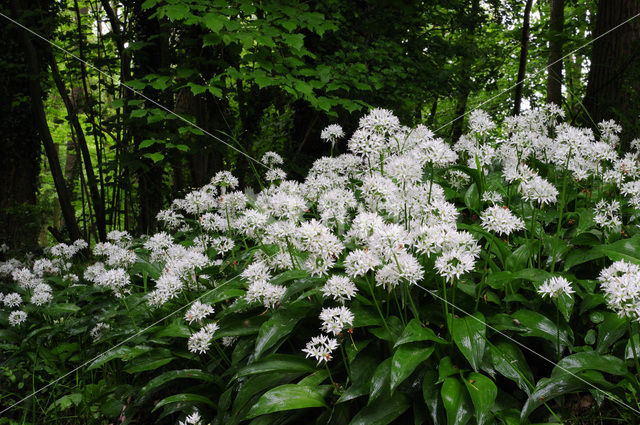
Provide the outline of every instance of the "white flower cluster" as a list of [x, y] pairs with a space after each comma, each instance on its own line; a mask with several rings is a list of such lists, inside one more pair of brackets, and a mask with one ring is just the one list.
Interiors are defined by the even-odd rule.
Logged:
[[481, 214], [481, 225], [484, 229], [498, 234], [499, 235], [508, 235], [516, 231], [524, 229], [525, 225], [523, 220], [515, 215], [506, 207], [505, 207], [495, 205], [488, 208]]
[[203, 327], [197, 332], [191, 335], [188, 341], [187, 345], [190, 352], [202, 354], [206, 353], [208, 350], [212, 340], [215, 333], [220, 327], [215, 323], [209, 323]]
[[336, 339], [323, 335], [319, 335], [311, 339], [302, 350], [306, 354], [306, 358], [312, 357], [317, 360], [318, 364], [324, 361], [325, 363], [332, 359], [332, 353], [339, 345]]
[[602, 270], [599, 276], [599, 281], [609, 307], [622, 317], [628, 317], [636, 320], [640, 320], [640, 266], [621, 260], [615, 262], [610, 266]]
[[616, 199], [608, 202], [604, 200], [600, 200], [594, 208], [594, 222], [608, 231], [614, 230], [623, 224], [619, 215], [620, 211], [620, 204]]
[[547, 280], [542, 284], [538, 288], [537, 292], [543, 297], [557, 298], [563, 294], [569, 295], [575, 292], [571, 286], [570, 282], [566, 278], [562, 277], [554, 276]]

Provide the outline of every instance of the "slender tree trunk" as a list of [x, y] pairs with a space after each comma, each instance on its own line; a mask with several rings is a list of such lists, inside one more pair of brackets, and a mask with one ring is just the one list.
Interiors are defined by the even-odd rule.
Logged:
[[[640, 112], [640, 43], [640, 18], [636, 18], [598, 39], [594, 42], [591, 57], [591, 66], [584, 104], [590, 116], [586, 121], [593, 126], [603, 120], [613, 119], [622, 124], [624, 130], [622, 137], [623, 144], [628, 142], [637, 128], [638, 116]], [[601, 35], [640, 12], [640, 0], [599, 0], [593, 37]]]
[[451, 132], [451, 138], [452, 142], [457, 141], [461, 136], [463, 132], [464, 122], [464, 115], [466, 110], [468, 98], [470, 90], [467, 86], [459, 95], [456, 104], [455, 114], [456, 120], [452, 123]]
[[524, 11], [523, 20], [521, 39], [521, 47], [517, 79], [515, 90], [513, 113], [515, 115], [520, 114], [523, 93], [523, 89], [527, 63], [530, 33], [530, 16], [533, 0], [527, 0]]
[[106, 241], [106, 229], [104, 203], [99, 191], [98, 184], [94, 171], [91, 157], [83, 130], [78, 118], [75, 108], [67, 92], [61, 77], [59, 71], [53, 52], [49, 51], [49, 62], [53, 79], [67, 110], [68, 117], [75, 131], [75, 138], [83, 160], [85, 172], [87, 176], [87, 183], [95, 215], [98, 234], [101, 241]]
[[548, 66], [546, 87], [547, 93], [547, 103], [553, 103], [562, 107], [563, 64], [562, 60], [563, 52], [563, 47], [564, 5], [564, 0], [551, 0], [550, 11], [549, 45]]
[[[71, 204], [69, 195], [62, 172], [54, 142], [51, 135], [46, 119], [42, 97], [42, 93], [39, 80], [40, 68], [36, 51], [26, 31], [19, 31], [21, 41], [25, 50], [25, 57], [32, 78], [29, 79], [29, 93], [32, 104], [32, 112], [34, 116], [36, 126], [44, 147], [52, 174], [62, 212], [69, 235], [72, 240], [82, 239], [82, 235], [75, 219], [75, 212]], [[12, 0], [12, 4], [13, 14], [19, 18], [22, 14], [17, 0]]]

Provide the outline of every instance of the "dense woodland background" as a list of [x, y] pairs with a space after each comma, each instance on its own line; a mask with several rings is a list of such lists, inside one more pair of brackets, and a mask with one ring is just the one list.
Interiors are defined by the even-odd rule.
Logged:
[[256, 159], [269, 149], [282, 153], [289, 178], [302, 177], [314, 160], [331, 148], [319, 140], [321, 130], [330, 123], [340, 123], [348, 134], [356, 127], [358, 118], [370, 106], [392, 109], [407, 126], [423, 122], [447, 140], [455, 141], [463, 131], [465, 119], [449, 122], [504, 90], [508, 91], [482, 107], [497, 119], [549, 101], [562, 105], [569, 123], [592, 126], [605, 119], [614, 119], [624, 126], [622, 149], [638, 134], [640, 106], [640, 18], [635, 19], [577, 52], [570, 52], [640, 12], [640, 0], [541, 0], [315, 1], [138, 0], [117, 2], [106, 0], [0, 0], [0, 11], [106, 73], [111, 79], [0, 16], [0, 240], [13, 248], [32, 249], [53, 240], [103, 240], [110, 229], [124, 229], [140, 234], [154, 231], [156, 213], [189, 188], [206, 183], [217, 170], [230, 169], [246, 187], [261, 187], [255, 163], [124, 87], [119, 80]]

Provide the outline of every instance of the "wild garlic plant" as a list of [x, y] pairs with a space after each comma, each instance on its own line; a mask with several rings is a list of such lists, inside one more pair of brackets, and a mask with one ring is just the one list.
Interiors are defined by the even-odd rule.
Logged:
[[[640, 311], [640, 236], [637, 223], [640, 200], [639, 142], [634, 141], [629, 152], [618, 151], [620, 127], [612, 122], [601, 123], [597, 133], [561, 122], [563, 111], [551, 105], [495, 123], [483, 110], [470, 113], [468, 132], [450, 144], [424, 126], [406, 128], [390, 111], [376, 108], [360, 119], [358, 128], [348, 137], [337, 123], [322, 130], [321, 139], [331, 144], [331, 156], [316, 159], [303, 182], [287, 179], [281, 155], [270, 151], [263, 156], [267, 186], [257, 193], [240, 190], [232, 172], [219, 171], [208, 184], [177, 199], [156, 217], [166, 230], [138, 239], [122, 231], [111, 231], [107, 242], [94, 245], [91, 263], [71, 260], [88, 246], [81, 241], [51, 248], [43, 259], [22, 261], [9, 260], [0, 264], [3, 281], [1, 322], [16, 340], [38, 327], [76, 320], [87, 309], [79, 332], [97, 355], [130, 334], [135, 342], [93, 361], [89, 367], [122, 370], [136, 378], [119, 392], [104, 390], [130, 418], [158, 408], [186, 423], [204, 423], [206, 416], [219, 423], [236, 423], [258, 417], [293, 420], [306, 408], [320, 408], [317, 423], [329, 423], [333, 416], [366, 423], [382, 415], [390, 421], [419, 417], [408, 408], [425, 411], [434, 424], [463, 412], [462, 424], [475, 416], [477, 423], [527, 421], [531, 414], [541, 421], [571, 414], [555, 397], [576, 390], [589, 391], [601, 406], [618, 406], [628, 413], [640, 407], [634, 395], [640, 390], [637, 334]], [[178, 378], [202, 379], [203, 385], [179, 393], [167, 384]], [[537, 343], [542, 356], [560, 364], [555, 369], [539, 362], [526, 348]], [[617, 380], [605, 379], [602, 359], [611, 364]], [[162, 388], [164, 398], [149, 409], [150, 397]], [[497, 394], [509, 394], [509, 408], [500, 401]], [[630, 337], [624, 341], [619, 329], [627, 325]], [[64, 303], [63, 316], [50, 313]], [[627, 368], [627, 359], [634, 362], [636, 371]], [[210, 384], [216, 386], [214, 394], [204, 389]], [[555, 385], [571, 389], [554, 393]], [[598, 388], [617, 390], [603, 395]], [[162, 324], [144, 328], [158, 319]]]

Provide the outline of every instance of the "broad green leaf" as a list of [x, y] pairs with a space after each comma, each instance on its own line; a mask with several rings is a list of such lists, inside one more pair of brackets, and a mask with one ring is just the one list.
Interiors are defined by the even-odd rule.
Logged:
[[449, 342], [437, 336], [434, 331], [427, 327], [422, 325], [422, 324], [419, 320], [414, 318], [407, 325], [395, 344], [395, 348], [402, 344], [420, 341], [432, 341], [445, 344]]
[[236, 374], [236, 378], [264, 373], [279, 372], [313, 372], [316, 370], [314, 362], [296, 355], [284, 354], [274, 354], [264, 358], [248, 365], [240, 369]]
[[184, 4], [170, 4], [163, 7], [164, 14], [171, 20], [179, 20], [183, 19], [189, 15], [190, 11], [189, 7]]
[[66, 395], [60, 398], [55, 401], [47, 408], [47, 412], [48, 412], [54, 409], [65, 410], [73, 406], [79, 406], [83, 398], [83, 393], [71, 393], [73, 394]]
[[485, 340], [486, 330], [486, 326], [485, 319], [482, 313], [477, 312], [472, 316], [467, 316], [463, 318], [454, 318], [452, 325], [452, 338], [462, 353], [472, 366], [474, 370], [479, 371], [485, 351], [486, 339]]
[[569, 373], [577, 374], [579, 372], [585, 370], [596, 370], [608, 373], [614, 375], [624, 375], [628, 372], [625, 364], [623, 360], [617, 357], [610, 355], [604, 355], [594, 351], [586, 351], [567, 356], [560, 360], [554, 368], [551, 375], [552, 378]]
[[[554, 323], [542, 314], [528, 310], [520, 310], [512, 314], [513, 319], [517, 320], [520, 325], [524, 327], [524, 332], [526, 336], [540, 337], [549, 340], [555, 344], [557, 342], [558, 334], [558, 328]], [[565, 346], [571, 346], [568, 334], [566, 330], [561, 329], [559, 333], [560, 343]]]
[[458, 374], [460, 370], [459, 366], [453, 364], [451, 357], [448, 356], [441, 358], [438, 367], [438, 383], [444, 382], [444, 379], [450, 376]]
[[466, 389], [464, 387], [456, 377], [447, 377], [441, 387], [441, 395], [443, 403], [447, 416], [447, 425], [465, 425], [471, 419], [472, 415], [471, 406]]
[[80, 307], [74, 304], [70, 303], [52, 303], [44, 309], [49, 314], [56, 317], [60, 316], [64, 314], [71, 314], [80, 311]]
[[329, 377], [329, 372], [324, 369], [315, 372], [311, 374], [300, 380], [297, 384], [299, 385], [310, 386], [312, 387], [320, 385], [323, 382]]
[[221, 30], [226, 22], [228, 22], [228, 18], [226, 16], [216, 13], [209, 13], [204, 16], [204, 22], [207, 28], [211, 30], [212, 32], [217, 33]]
[[157, 163], [163, 160], [164, 159], [164, 155], [160, 153], [156, 152], [152, 152], [154, 153], [146, 153], [141, 156], [151, 159], [154, 163]]
[[574, 297], [566, 293], [562, 293], [559, 297], [553, 299], [553, 301], [567, 323], [569, 322], [573, 310], [574, 304]]
[[421, 343], [412, 343], [410, 344], [404, 344], [397, 348], [392, 359], [390, 374], [390, 390], [393, 392], [395, 388], [414, 372], [418, 365], [428, 359], [435, 349], [434, 346], [426, 347]]
[[465, 204], [469, 210], [474, 212], [478, 214], [481, 206], [477, 185], [474, 183], [469, 186], [469, 187], [465, 193], [464, 200]]
[[464, 381], [472, 401], [475, 411], [475, 415], [478, 425], [482, 425], [486, 423], [490, 420], [490, 412], [495, 403], [498, 391], [497, 387], [492, 380], [480, 373], [471, 372]]
[[213, 382], [214, 380], [211, 374], [206, 373], [199, 369], [184, 369], [180, 370], [171, 370], [153, 378], [139, 390], [140, 398], [137, 402], [140, 402], [147, 398], [155, 391], [164, 385], [177, 379], [195, 379], [207, 382]]
[[369, 394], [371, 379], [378, 363], [378, 359], [372, 355], [365, 353], [356, 358], [351, 364], [350, 371], [350, 376], [351, 384], [340, 397], [336, 403], [340, 403], [348, 401], [355, 398]]
[[304, 308], [297, 308], [293, 306], [275, 311], [271, 318], [264, 323], [260, 328], [256, 341], [254, 355], [257, 360], [265, 351], [273, 346], [281, 339], [289, 335], [296, 325], [305, 315], [308, 309]]
[[122, 359], [123, 361], [127, 361], [152, 350], [154, 348], [147, 346], [140, 346], [132, 347], [126, 346], [122, 346], [117, 348], [110, 350], [106, 352], [91, 363], [87, 369], [87, 370], [91, 370], [99, 367], [112, 360], [117, 359]]
[[411, 403], [407, 396], [400, 392], [396, 392], [391, 396], [385, 396], [375, 402], [366, 406], [354, 416], [349, 425], [386, 425], [392, 422], [406, 411], [410, 407]]
[[640, 234], [637, 234], [628, 239], [623, 239], [611, 244], [593, 247], [594, 251], [602, 253], [612, 260], [614, 261], [623, 260], [640, 265]]
[[285, 384], [270, 390], [263, 394], [252, 407], [245, 418], [248, 419], [265, 414], [282, 411], [315, 407], [327, 407], [324, 400], [330, 389], [328, 386], [322, 387], [314, 387], [295, 384]]
[[191, 334], [190, 328], [184, 323], [182, 323], [182, 319], [179, 319], [179, 321], [173, 322], [166, 326], [162, 327], [159, 331], [154, 334], [154, 338], [169, 337], [174, 337], [189, 338]]
[[132, 374], [156, 369], [170, 362], [176, 358], [172, 355], [171, 350], [164, 348], [154, 348], [154, 349], [137, 357], [130, 361], [124, 369], [125, 372]]
[[588, 371], [577, 374], [577, 377], [566, 373], [552, 378], [542, 378], [537, 384], [534, 392], [530, 395], [522, 409], [521, 414], [521, 421], [524, 422], [529, 415], [546, 401], [552, 400], [556, 397], [572, 393], [578, 390], [587, 389], [592, 389], [592, 385], [599, 389], [606, 390], [612, 387], [612, 384], [605, 380], [599, 372], [593, 371]]
[[422, 387], [423, 397], [429, 411], [430, 416], [433, 423], [436, 424], [444, 422], [444, 412], [440, 396], [438, 381], [438, 373], [433, 370], [428, 370], [424, 375]]
[[267, 390], [277, 386], [289, 383], [294, 379], [298, 377], [302, 372], [296, 373], [277, 373], [257, 375], [252, 376], [242, 383], [233, 404], [233, 409], [234, 415], [239, 415], [244, 410], [245, 413], [251, 407], [247, 405], [253, 398], [263, 393]]
[[519, 347], [511, 341], [503, 340], [489, 345], [489, 358], [494, 369], [499, 373], [517, 383], [520, 388], [528, 394], [530, 394], [534, 385], [534, 377], [524, 356]]
[[184, 403], [188, 402], [193, 403], [201, 403], [206, 404], [216, 409], [216, 404], [208, 398], [204, 396], [197, 394], [185, 393], [181, 393], [167, 397], [161, 400], [156, 404], [152, 410], [152, 413], [163, 406], [173, 403]]
[[627, 319], [621, 318], [616, 314], [612, 312], [606, 312], [604, 315], [604, 320], [597, 326], [598, 332], [596, 350], [600, 353], [606, 352], [608, 348], [622, 337], [627, 332]]
[[376, 368], [371, 379], [369, 390], [370, 395], [369, 404], [371, 404], [376, 398], [389, 393], [390, 385], [390, 374], [392, 361], [391, 357], [381, 362]]

